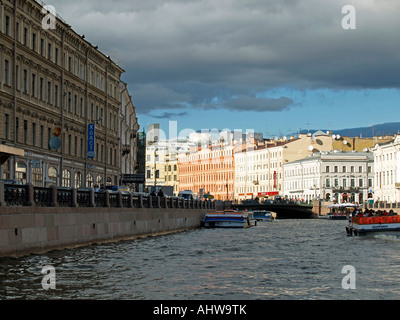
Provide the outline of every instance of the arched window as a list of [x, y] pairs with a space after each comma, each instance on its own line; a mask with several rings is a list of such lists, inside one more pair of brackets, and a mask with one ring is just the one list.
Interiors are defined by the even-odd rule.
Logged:
[[87, 187], [92, 188], [93, 188], [94, 184], [94, 179], [92, 174], [90, 173], [88, 173], [87, 176], [86, 181], [87, 179]]
[[53, 167], [50, 167], [48, 170], [48, 183], [51, 185], [57, 185], [57, 169]]
[[82, 176], [81, 172], [76, 172], [75, 175], [75, 188], [77, 189], [82, 187]]
[[69, 170], [65, 169], [64, 168], [62, 175], [62, 186], [65, 187], [71, 187], [71, 174]]
[[97, 175], [96, 179], [96, 183], [100, 188], [104, 183], [103, 176], [101, 175]]

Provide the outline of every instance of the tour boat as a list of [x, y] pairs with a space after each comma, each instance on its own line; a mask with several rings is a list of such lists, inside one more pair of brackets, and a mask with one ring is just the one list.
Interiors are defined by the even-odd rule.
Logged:
[[254, 219], [256, 219], [258, 221], [273, 221], [276, 217], [276, 213], [274, 212], [262, 210], [255, 210], [257, 211], [253, 211]]
[[346, 231], [349, 236], [356, 235], [356, 236], [365, 235], [371, 233], [385, 233], [400, 232], [400, 215], [395, 215], [393, 216], [383, 216], [361, 217], [353, 217], [349, 223], [346, 227]]
[[206, 214], [203, 223], [204, 227], [209, 228], [244, 228], [249, 227], [255, 225], [255, 220], [252, 212], [245, 212], [247, 211], [242, 212], [233, 210], [225, 210], [223, 211], [219, 211]]
[[347, 220], [349, 216], [351, 213], [349, 209], [354, 208], [355, 209], [359, 207], [357, 204], [347, 203], [339, 203], [341, 204], [336, 204], [328, 206], [327, 208], [331, 209], [329, 214], [323, 216], [318, 217], [324, 219], [341, 220]]

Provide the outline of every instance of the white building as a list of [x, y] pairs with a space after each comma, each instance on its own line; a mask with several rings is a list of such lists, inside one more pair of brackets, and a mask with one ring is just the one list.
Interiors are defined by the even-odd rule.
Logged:
[[120, 159], [121, 177], [123, 182], [124, 176], [137, 173], [137, 155], [138, 151], [137, 140], [137, 133], [139, 130], [138, 120], [136, 116], [135, 108], [132, 101], [132, 98], [129, 94], [126, 83], [121, 82], [120, 85], [121, 104], [119, 116], [120, 144], [121, 155]]
[[400, 202], [400, 151], [400, 135], [397, 135], [393, 141], [381, 144], [376, 144], [373, 150], [374, 154], [375, 172], [374, 197], [374, 201]]
[[275, 145], [253, 145], [243, 144], [245, 149], [237, 148], [235, 152], [235, 199], [241, 201], [247, 199], [254, 199], [258, 197], [271, 198], [278, 196], [282, 186], [282, 175], [281, 168], [283, 151], [285, 147], [285, 143], [280, 142]]
[[362, 203], [372, 196], [372, 191], [374, 176], [374, 161], [373, 154], [368, 152], [343, 152], [339, 150], [335, 150], [330, 152], [327, 151], [313, 154], [307, 158], [287, 163], [283, 165], [284, 177], [284, 196], [289, 199], [309, 201], [316, 199], [324, 199], [339, 202], [353, 202]]

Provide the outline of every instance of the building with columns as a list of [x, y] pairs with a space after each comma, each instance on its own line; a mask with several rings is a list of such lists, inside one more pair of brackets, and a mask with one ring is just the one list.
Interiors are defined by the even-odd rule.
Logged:
[[39, 2], [31, 0], [3, 0], [0, 9], [0, 139], [3, 145], [11, 149], [7, 152], [2, 153], [1, 178], [12, 179], [40, 186], [55, 184], [67, 187], [90, 187], [96, 184], [118, 184], [120, 176], [121, 153], [119, 135], [120, 87], [120, 78], [124, 70], [85, 39], [84, 35], [78, 34], [63, 20], [58, 16], [54, 17], [55, 21], [54, 29], [43, 29], [42, 22], [45, 15]]
[[283, 165], [284, 187], [284, 198], [293, 200], [308, 201], [316, 199], [324, 199], [329, 201], [342, 202], [353, 202], [362, 203], [372, 196], [371, 190], [373, 186], [374, 174], [374, 158], [372, 152], [344, 152], [340, 150], [334, 150], [315, 153], [306, 158], [301, 159], [287, 163]]

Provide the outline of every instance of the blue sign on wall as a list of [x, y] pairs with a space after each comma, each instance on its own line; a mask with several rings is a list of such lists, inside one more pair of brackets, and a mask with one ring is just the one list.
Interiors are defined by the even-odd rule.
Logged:
[[88, 149], [87, 156], [89, 159], [93, 159], [95, 156], [95, 124], [93, 123], [89, 123], [88, 126]]

